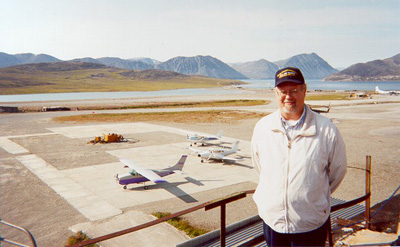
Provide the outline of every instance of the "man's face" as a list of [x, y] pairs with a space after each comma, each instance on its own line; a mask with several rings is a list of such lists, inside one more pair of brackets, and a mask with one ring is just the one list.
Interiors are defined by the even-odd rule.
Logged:
[[285, 82], [277, 87], [275, 90], [276, 98], [281, 112], [284, 118], [288, 120], [296, 120], [300, 118], [303, 112], [305, 99], [306, 91], [305, 85], [300, 85], [293, 83], [289, 82]]

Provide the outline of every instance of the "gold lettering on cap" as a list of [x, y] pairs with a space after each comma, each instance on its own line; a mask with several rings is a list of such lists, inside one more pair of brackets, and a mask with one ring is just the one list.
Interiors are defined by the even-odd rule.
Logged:
[[280, 78], [288, 76], [296, 76], [296, 71], [289, 69], [287, 69], [283, 71], [278, 74], [277, 77]]

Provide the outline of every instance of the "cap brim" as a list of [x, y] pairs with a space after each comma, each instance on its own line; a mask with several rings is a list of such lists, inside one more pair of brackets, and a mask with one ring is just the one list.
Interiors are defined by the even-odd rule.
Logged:
[[276, 83], [275, 87], [276, 87], [282, 84], [287, 82], [291, 82], [299, 85], [303, 85], [304, 83], [305, 82], [293, 79], [287, 79], [282, 81], [281, 81], [277, 83]]

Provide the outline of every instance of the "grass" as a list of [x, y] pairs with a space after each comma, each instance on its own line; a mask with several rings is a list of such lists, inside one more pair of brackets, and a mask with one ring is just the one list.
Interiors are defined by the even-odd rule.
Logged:
[[[84, 242], [82, 241], [90, 240], [90, 238], [85, 234], [81, 231], [79, 231], [74, 235], [69, 237], [65, 246], [66, 247], [79, 243]], [[96, 244], [90, 244], [92, 245], [88, 245], [88, 247], [95, 247], [98, 245]]]
[[348, 93], [333, 93], [331, 94], [320, 93], [316, 94], [307, 94], [305, 100], [342, 100], [349, 100], [350, 98], [350, 94]]
[[[180, 217], [176, 217], [166, 221], [170, 224], [176, 228], [185, 232], [189, 237], [193, 238], [197, 236], [199, 236], [208, 232], [208, 231], [204, 229], [200, 229], [193, 226], [191, 226], [189, 222], [184, 220]], [[170, 213], [162, 212], [155, 212], [157, 213], [152, 213], [152, 215], [158, 218], [160, 218], [165, 217], [170, 215]]]
[[268, 104], [271, 102], [267, 100], [226, 100], [224, 101], [215, 101], [193, 102], [164, 102], [162, 103], [158, 102], [134, 105], [124, 106], [112, 106], [108, 107], [108, 106], [95, 107], [87, 106], [79, 107], [80, 110], [95, 110], [118, 109], [137, 109], [160, 108], [173, 108], [196, 107], [207, 107], [230, 106], [250, 106]]
[[211, 110], [209, 111], [196, 111], [174, 112], [143, 113], [119, 113], [111, 114], [113, 113], [101, 114], [90, 114], [71, 116], [66, 116], [53, 118], [53, 120], [60, 122], [66, 122], [70, 121], [77, 122], [135, 122], [158, 121], [163, 122], [168, 121], [168, 122], [191, 123], [216, 123], [214, 122], [223, 123], [235, 123], [240, 120], [258, 118], [265, 116], [265, 114], [243, 111], [229, 111]]
[[1, 68], [0, 71], [1, 75], [0, 80], [0, 89], [2, 95], [18, 94], [58, 93], [73, 92], [104, 92], [127, 91], [142, 91], [169, 90], [187, 88], [203, 88], [218, 87], [237, 84], [243, 84], [243, 82], [233, 80], [210, 78], [198, 76], [189, 76], [177, 75], [169, 76], [168, 72], [142, 72], [149, 76], [138, 75], [128, 76], [124, 76], [124, 72], [131, 72], [131, 70], [112, 68], [83, 69], [66, 71], [44, 71], [34, 68], [27, 70], [17, 67]]

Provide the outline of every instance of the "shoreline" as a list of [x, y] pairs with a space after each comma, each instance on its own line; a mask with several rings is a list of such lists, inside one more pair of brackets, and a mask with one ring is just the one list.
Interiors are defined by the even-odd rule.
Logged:
[[[256, 90], [240, 89], [225, 89], [224, 90], [235, 92], [239, 90], [242, 92], [240, 93], [211, 94], [195, 95], [183, 95], [159, 96], [112, 98], [90, 99], [51, 100], [43, 101], [26, 101], [4, 102], [0, 102], [0, 107], [18, 107], [19, 111], [40, 112], [43, 107], [49, 107], [54, 106], [67, 107], [71, 108], [71, 111], [77, 111], [81, 108], [85, 108], [85, 110], [94, 110], [98, 111], [98, 107], [102, 107], [102, 110], [119, 110], [118, 107], [122, 108], [131, 106], [158, 103], [177, 103], [214, 101], [233, 100], [241, 99], [242, 100], [269, 100], [274, 101], [273, 89], [262, 89]], [[362, 105], [369, 104], [392, 103], [399, 103], [400, 99], [395, 96], [388, 95], [370, 94], [371, 98], [361, 98], [337, 100], [306, 100], [306, 103], [312, 105], [321, 105], [326, 106], [330, 105], [341, 106]], [[338, 93], [350, 93], [354, 91], [346, 91], [316, 90], [308, 90], [307, 95], [328, 95]]]

